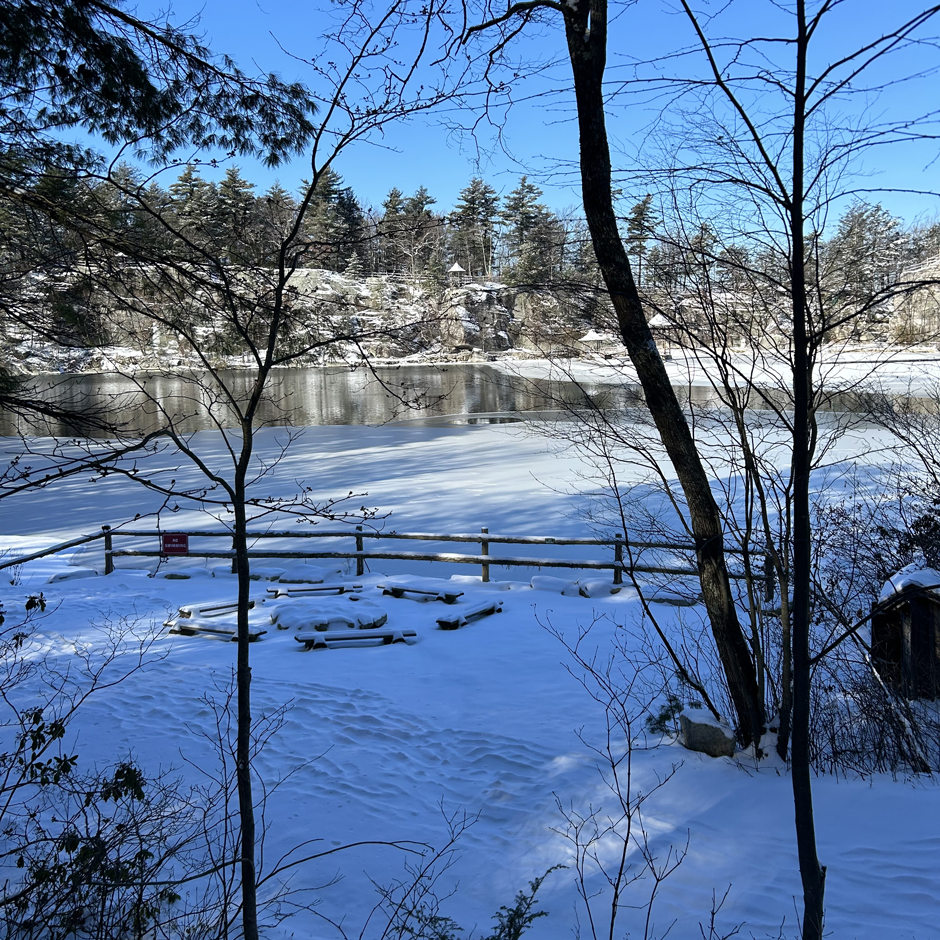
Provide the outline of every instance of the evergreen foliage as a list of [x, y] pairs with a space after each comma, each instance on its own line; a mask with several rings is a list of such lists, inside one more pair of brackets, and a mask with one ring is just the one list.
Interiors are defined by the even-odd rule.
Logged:
[[635, 268], [637, 283], [642, 286], [644, 281], [644, 260], [647, 253], [649, 240], [654, 234], [656, 227], [655, 211], [653, 207], [653, 196], [648, 194], [633, 206], [627, 219], [627, 235], [625, 240], [627, 251]]
[[452, 252], [455, 258], [470, 275], [491, 277], [494, 269], [494, 255], [497, 225], [499, 220], [499, 197], [495, 189], [480, 178], [474, 177], [460, 193], [458, 202], [449, 218]]
[[[366, 247], [366, 226], [364, 213], [352, 188], [343, 186], [342, 177], [334, 170], [328, 169], [320, 175], [304, 220], [304, 231], [310, 251], [308, 266], [325, 268], [336, 271], [344, 271], [354, 256], [361, 259]], [[305, 191], [310, 184], [304, 181], [301, 188]]]
[[79, 126], [111, 143], [136, 142], [138, 151], [154, 158], [164, 157], [183, 144], [260, 157], [275, 165], [301, 149], [312, 133], [313, 100], [302, 85], [285, 83], [273, 75], [258, 79], [246, 77], [229, 59], [215, 57], [193, 36], [169, 25], [140, 19], [119, 2], [88, 0], [14, 0], [0, 5], [0, 151], [0, 175], [11, 171], [10, 155], [32, 162], [56, 158], [65, 165], [81, 159], [83, 149], [62, 143], [61, 131]]
[[523, 175], [518, 185], [504, 200], [500, 216], [505, 229], [505, 248], [507, 252], [507, 280], [514, 284], [535, 286], [554, 282], [563, 270], [565, 240], [562, 227], [556, 216], [539, 200], [543, 192]]

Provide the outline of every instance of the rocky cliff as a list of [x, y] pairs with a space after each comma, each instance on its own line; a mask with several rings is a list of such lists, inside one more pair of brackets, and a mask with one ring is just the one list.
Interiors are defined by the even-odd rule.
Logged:
[[[496, 283], [462, 283], [443, 288], [431, 282], [397, 276], [359, 278], [317, 269], [304, 269], [292, 274], [288, 292], [297, 343], [302, 346], [306, 337], [338, 338], [301, 357], [295, 364], [316, 364], [373, 357], [377, 359], [445, 361], [481, 359], [502, 355], [572, 354], [578, 350], [578, 338], [594, 325], [600, 309], [589, 296], [574, 290], [527, 289]], [[105, 308], [89, 300], [87, 315], [103, 325], [98, 342], [85, 344], [58, 344], [13, 327], [6, 331], [6, 368], [13, 373], [140, 371], [199, 366], [198, 356], [180, 333], [150, 321], [146, 315], [147, 301], [130, 295], [124, 304], [110, 294]], [[235, 367], [251, 364], [240, 354], [237, 336], [225, 337], [225, 319], [206, 312], [197, 332], [212, 336], [211, 358], [214, 365]]]

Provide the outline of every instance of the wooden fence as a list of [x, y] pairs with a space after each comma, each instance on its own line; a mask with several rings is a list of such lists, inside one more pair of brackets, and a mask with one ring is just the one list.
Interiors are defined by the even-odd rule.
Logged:
[[[681, 577], [698, 577], [693, 545], [680, 543], [626, 541], [620, 532], [609, 538], [588, 538], [502, 535], [489, 533], [487, 528], [473, 534], [443, 534], [370, 531], [358, 526], [354, 529], [332, 530], [274, 530], [249, 532], [249, 539], [254, 545], [266, 539], [297, 540], [321, 539], [344, 540], [350, 548], [249, 548], [249, 559], [279, 559], [286, 560], [329, 559], [356, 560], [356, 576], [363, 576], [367, 562], [374, 560], [405, 560], [480, 565], [483, 582], [489, 581], [491, 566], [612, 571], [614, 584], [622, 584], [624, 571], [645, 574], [663, 574]], [[163, 546], [163, 536], [186, 536], [186, 540], [231, 539], [230, 530], [151, 530], [119, 529], [103, 526], [100, 532], [70, 540], [30, 554], [0, 561], [0, 569], [17, 565], [99, 540], [103, 541], [104, 570], [107, 575], [114, 571], [115, 559], [125, 557], [169, 558]], [[491, 554], [493, 545], [560, 546], [594, 546], [609, 550], [608, 560]], [[479, 553], [386, 550], [365, 548], [367, 541], [379, 543], [390, 540], [479, 544]], [[728, 572], [732, 579], [750, 579], [764, 582], [765, 596], [773, 597], [773, 571], [768, 558], [761, 550], [750, 550], [749, 555], [758, 562], [750, 574], [739, 571]], [[688, 560], [683, 567], [641, 563], [634, 557], [647, 551], [680, 553]], [[232, 548], [189, 548], [185, 557], [234, 559]], [[115, 539], [126, 540], [148, 539], [157, 542], [154, 548], [115, 548]], [[744, 556], [742, 548], [726, 548], [729, 555]], [[175, 552], [171, 557], [184, 557]]]

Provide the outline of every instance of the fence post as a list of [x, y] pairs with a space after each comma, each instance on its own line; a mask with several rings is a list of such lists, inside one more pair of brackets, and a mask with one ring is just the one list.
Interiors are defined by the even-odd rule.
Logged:
[[[482, 582], [489, 582], [490, 578], [489, 566], [488, 562], [481, 565], [482, 571]], [[485, 539], [481, 541], [481, 556], [489, 556], [489, 541]], [[488, 527], [481, 527], [481, 534], [485, 535], [488, 534]]]
[[114, 568], [112, 553], [113, 548], [112, 541], [112, 535], [110, 525], [105, 525], [101, 527], [104, 535], [105, 576], [114, 572]]
[[[364, 549], [363, 537], [361, 534], [357, 534], [355, 538], [356, 542], [356, 550], [357, 554], [356, 565], [356, 574], [358, 578], [364, 575], [364, 560], [361, 554]], [[363, 527], [360, 525], [356, 527], [357, 533], [362, 533]]]
[[613, 576], [613, 583], [620, 586], [623, 582], [623, 570], [622, 566], [623, 556], [623, 534], [618, 531], [615, 535], [614, 558], [615, 566]]
[[775, 573], [771, 551], [765, 551], [764, 558], [764, 602], [769, 605], [773, 603], [775, 590]]

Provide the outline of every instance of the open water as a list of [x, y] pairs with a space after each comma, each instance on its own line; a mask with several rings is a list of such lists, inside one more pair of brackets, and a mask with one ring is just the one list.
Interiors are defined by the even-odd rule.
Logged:
[[[510, 421], [523, 413], [559, 411], [590, 398], [605, 405], [626, 404], [637, 399], [635, 387], [600, 386], [583, 389], [570, 382], [536, 382], [506, 375], [480, 364], [451, 364], [439, 366], [385, 366], [373, 368], [319, 367], [276, 370], [271, 376], [259, 414], [261, 424], [286, 426], [339, 425], [379, 425], [399, 421], [428, 421], [449, 420], [474, 423]], [[183, 432], [238, 425], [238, 414], [215, 383], [200, 375], [159, 375], [77, 374], [35, 377], [25, 382], [20, 395], [40, 401], [58, 412], [41, 420], [0, 412], [0, 436], [17, 434], [103, 437], [157, 432], [170, 420]], [[252, 372], [228, 371], [219, 374], [237, 401], [246, 402], [252, 391]], [[100, 420], [97, 426], [69, 419], [68, 414], [86, 414]]]
[[[484, 364], [451, 364], [443, 365], [403, 365], [353, 369], [341, 366], [281, 369], [271, 375], [257, 422], [271, 426], [374, 425], [402, 422], [478, 424], [521, 420], [525, 417], [556, 416], [586, 404], [602, 408], [626, 408], [643, 403], [637, 385], [626, 384], [579, 385], [573, 382], [526, 379], [508, 375]], [[79, 374], [35, 377], [25, 382], [20, 394], [49, 406], [44, 418], [0, 412], [0, 435], [113, 437], [134, 436], [158, 431], [170, 422], [181, 432], [238, 426], [238, 412], [217, 384], [198, 374], [143, 374], [132, 377], [116, 374]], [[252, 393], [252, 372], [228, 371], [219, 374], [235, 401], [244, 403]], [[703, 405], [720, 404], [714, 391], [707, 387], [685, 387], [679, 395]], [[835, 397], [824, 410], [851, 410], [851, 404]], [[75, 420], [73, 415], [89, 416], [90, 422]]]

